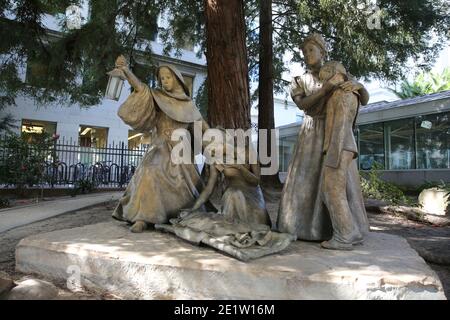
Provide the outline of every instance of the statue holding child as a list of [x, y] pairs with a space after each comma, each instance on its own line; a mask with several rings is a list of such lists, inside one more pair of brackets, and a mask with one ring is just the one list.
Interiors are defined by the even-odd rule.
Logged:
[[291, 95], [297, 106], [305, 112], [304, 121], [300, 129], [298, 139], [288, 171], [282, 194], [277, 222], [279, 232], [287, 232], [302, 240], [323, 241], [321, 246], [328, 249], [351, 250], [353, 245], [360, 244], [369, 229], [367, 215], [364, 206], [356, 160], [358, 153], [352, 130], [360, 103], [366, 105], [369, 97], [365, 88], [359, 83], [351, 78], [341, 64], [334, 62], [323, 64], [327, 54], [326, 43], [320, 35], [312, 34], [303, 41], [302, 49], [308, 70], [305, 74], [294, 78], [291, 85]]

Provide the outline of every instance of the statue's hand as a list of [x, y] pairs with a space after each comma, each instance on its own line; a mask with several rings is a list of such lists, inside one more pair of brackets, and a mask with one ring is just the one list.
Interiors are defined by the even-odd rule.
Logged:
[[350, 91], [355, 92], [360, 90], [363, 86], [358, 82], [354, 80], [350, 80], [341, 84], [340, 87], [341, 88], [346, 91]]
[[323, 84], [323, 89], [327, 94], [336, 88], [336, 84], [331, 81], [331, 79], [327, 81]]
[[128, 68], [128, 64], [125, 57], [123, 55], [119, 55], [115, 62], [115, 67], [119, 69], [121, 69]]
[[342, 74], [336, 73], [331, 79], [327, 80], [336, 87], [344, 83], [345, 81]]

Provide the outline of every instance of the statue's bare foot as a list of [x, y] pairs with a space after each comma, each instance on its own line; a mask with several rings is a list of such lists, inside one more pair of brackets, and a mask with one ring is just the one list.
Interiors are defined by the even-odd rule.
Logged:
[[135, 222], [130, 229], [131, 232], [136, 233], [142, 233], [147, 227], [147, 225], [145, 221], [139, 220]]
[[349, 244], [336, 241], [335, 239], [330, 239], [332, 240], [324, 241], [321, 244], [322, 247], [326, 249], [337, 250], [353, 250], [352, 244], [350, 242]]

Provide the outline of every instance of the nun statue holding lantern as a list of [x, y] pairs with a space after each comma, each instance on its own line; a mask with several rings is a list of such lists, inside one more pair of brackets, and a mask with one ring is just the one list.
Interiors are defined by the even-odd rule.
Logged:
[[134, 90], [124, 103], [119, 108], [118, 115], [123, 121], [135, 130], [144, 133], [153, 132], [152, 142], [147, 150], [113, 213], [113, 218], [130, 223], [132, 232], [143, 232], [149, 225], [165, 223], [178, 215], [181, 208], [192, 207], [199, 195], [203, 184], [195, 163], [174, 163], [171, 159], [171, 152], [173, 148], [179, 141], [172, 141], [171, 137], [174, 130], [179, 129], [190, 129], [195, 121], [201, 121], [203, 129], [208, 127], [192, 100], [187, 87], [180, 72], [172, 65], [162, 65], [157, 68], [157, 77], [161, 87], [156, 89], [150, 88], [136, 77], [128, 67], [126, 60], [123, 56], [119, 56], [116, 61], [116, 68], [121, 71]]

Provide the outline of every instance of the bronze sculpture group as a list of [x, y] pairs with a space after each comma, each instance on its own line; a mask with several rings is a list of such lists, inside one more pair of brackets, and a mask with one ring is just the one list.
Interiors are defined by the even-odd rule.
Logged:
[[[116, 68], [120, 69], [134, 90], [120, 108], [118, 113], [120, 118], [134, 129], [143, 133], [153, 132], [152, 143], [142, 160], [113, 214], [114, 218], [131, 223], [131, 232], [141, 232], [152, 225], [157, 229], [171, 232], [184, 239], [198, 244], [202, 242], [245, 261], [285, 249], [294, 239], [320, 241], [322, 248], [340, 250], [351, 250], [354, 245], [361, 244], [369, 229], [367, 215], [365, 211], [356, 162], [358, 151], [352, 131], [360, 104], [365, 105], [368, 101], [368, 93], [362, 85], [353, 79], [338, 61], [324, 62], [327, 53], [325, 41], [319, 34], [312, 34], [306, 38], [301, 48], [308, 68], [305, 74], [294, 78], [291, 85], [291, 96], [296, 104], [305, 114], [282, 193], [277, 220], [272, 227], [260, 185], [260, 170], [258, 164], [246, 161], [239, 163], [208, 163], [207, 170], [209, 175], [205, 186], [194, 163], [172, 163], [171, 152], [177, 142], [170, 139], [174, 130], [181, 128], [189, 130], [197, 120], [202, 122], [202, 132], [209, 129], [190, 97], [182, 76], [176, 68], [168, 65], [160, 66], [156, 71], [161, 88], [153, 89], [142, 83], [129, 69], [123, 56], [117, 59]], [[225, 186], [221, 199], [219, 212], [212, 212], [207, 204], [219, 179]], [[237, 153], [248, 153], [252, 144], [247, 144]]]

